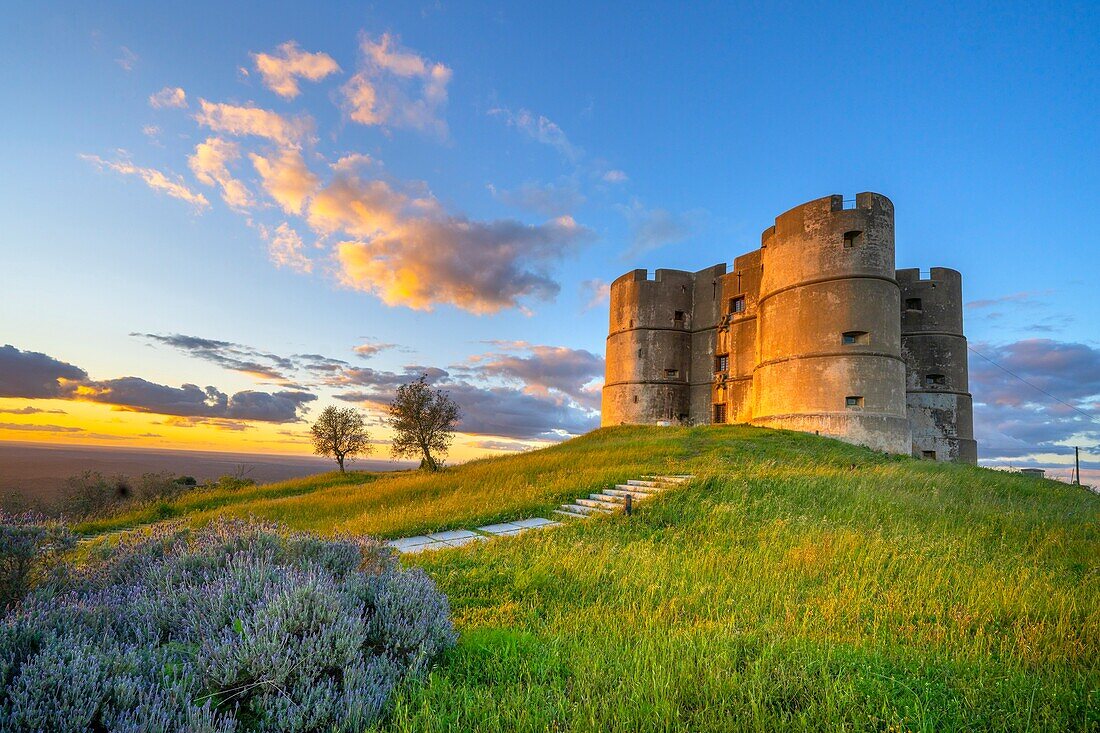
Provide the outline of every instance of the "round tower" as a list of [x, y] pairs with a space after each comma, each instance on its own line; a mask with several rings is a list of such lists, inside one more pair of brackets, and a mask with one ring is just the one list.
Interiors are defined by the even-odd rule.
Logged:
[[606, 347], [605, 383], [602, 394], [602, 425], [674, 423], [689, 417], [689, 387], [691, 359], [691, 329], [694, 275], [689, 272], [661, 269], [650, 279], [646, 270], [635, 270], [616, 279], [610, 287], [610, 321]]
[[906, 403], [913, 436], [912, 452], [916, 457], [976, 463], [977, 451], [973, 433], [973, 401], [968, 389], [968, 367], [967, 342], [963, 332], [962, 276], [957, 270], [933, 267], [923, 278], [921, 271], [915, 268], [898, 270], [896, 274], [901, 291], [901, 325], [902, 355], [906, 362]]
[[857, 195], [854, 208], [845, 208], [842, 196], [835, 195], [811, 201], [782, 214], [762, 236], [762, 269], [758, 313], [756, 364], [753, 374], [752, 424], [819, 433], [885, 451], [908, 454], [911, 450], [911, 436], [906, 414], [904, 363], [902, 359], [899, 318], [900, 294], [894, 270], [894, 210], [889, 198], [872, 192]]

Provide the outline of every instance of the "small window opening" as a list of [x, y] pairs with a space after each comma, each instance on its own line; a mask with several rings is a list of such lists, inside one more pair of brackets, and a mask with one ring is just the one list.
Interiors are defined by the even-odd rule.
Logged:
[[855, 344], [865, 344], [869, 343], [869, 336], [868, 332], [858, 331], [850, 331], [842, 333], [842, 344], [848, 345]]
[[849, 249], [863, 245], [864, 237], [862, 231], [849, 231], [844, 234], [843, 241], [843, 245], [845, 249]]
[[717, 373], [723, 373], [728, 371], [729, 361], [729, 355], [719, 355], [715, 357], [715, 362], [714, 371]]
[[665, 369], [665, 377], [671, 379], [675, 379], [679, 378], [679, 369]]
[[714, 422], [717, 424], [722, 424], [726, 423], [726, 404], [723, 403], [714, 405]]
[[942, 374], [928, 374], [926, 377], [926, 384], [929, 386], [942, 386], [946, 384], [946, 377]]
[[634, 327], [634, 321], [632, 318], [629, 322], [629, 327], [632, 328]]
[[730, 299], [729, 305], [729, 313], [741, 313], [745, 311], [745, 300], [744, 295]]
[[674, 311], [674, 321], [681, 322], [685, 321], [685, 313], [682, 311]]
[[642, 356], [642, 350], [643, 349], [639, 348], [637, 354], [638, 358], [641, 358]]
[[907, 298], [905, 301], [905, 309], [908, 311], [922, 311], [922, 300], [919, 298]]
[[922, 458], [928, 460], [936, 460], [936, 451], [932, 450], [923, 450], [922, 453]]
[[638, 403], [638, 397], [639, 396], [635, 395], [633, 397], [633, 403], [636, 404]]
[[847, 396], [845, 399], [845, 405], [847, 409], [861, 409], [864, 404], [864, 397], [860, 396]]

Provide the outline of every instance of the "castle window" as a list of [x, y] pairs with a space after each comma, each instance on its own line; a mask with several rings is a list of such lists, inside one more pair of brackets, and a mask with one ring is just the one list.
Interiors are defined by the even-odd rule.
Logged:
[[639, 348], [637, 354], [638, 358], [641, 358], [642, 356], [642, 350], [643, 349]]
[[905, 309], [908, 311], [922, 311], [922, 300], [919, 298], [907, 298], [905, 301]]
[[723, 373], [728, 371], [729, 361], [729, 355], [719, 355], [715, 357], [715, 364], [714, 371], [717, 373]]
[[639, 396], [635, 395], [633, 397], [633, 403], [636, 404], [638, 403], [638, 397]]
[[714, 404], [714, 424], [722, 424], [726, 423], [726, 404]]
[[854, 410], [862, 409], [864, 405], [864, 398], [861, 396], [847, 396], [845, 399], [845, 409]]
[[865, 344], [869, 343], [869, 335], [867, 332], [859, 331], [850, 331], [842, 333], [842, 344], [848, 345], [857, 344]]
[[741, 313], [745, 311], [745, 296], [738, 296], [740, 297], [731, 298], [729, 304], [729, 313]]
[[942, 374], [928, 374], [926, 377], [926, 386], [942, 386], [946, 384], [946, 377]]
[[862, 245], [864, 241], [864, 236], [862, 231], [849, 231], [844, 234], [843, 241], [843, 245], [845, 249], [850, 249]]
[[922, 453], [922, 458], [928, 460], [936, 460], [936, 451], [932, 450], [923, 450]]
[[685, 313], [682, 311], [674, 311], [674, 321], [681, 324], [685, 319]]
[[666, 378], [671, 379], [679, 379], [679, 369], [665, 369], [665, 374]]

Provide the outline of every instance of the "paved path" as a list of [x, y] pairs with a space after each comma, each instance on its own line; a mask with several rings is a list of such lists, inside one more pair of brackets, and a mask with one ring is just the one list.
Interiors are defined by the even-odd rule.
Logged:
[[637, 503], [649, 499], [668, 488], [681, 484], [691, 479], [692, 475], [673, 475], [669, 476], [646, 476], [575, 500], [554, 511], [560, 520], [537, 517], [482, 526], [473, 530], [461, 529], [402, 538], [389, 541], [388, 545], [403, 554], [410, 554], [457, 547], [498, 537], [517, 535], [524, 532], [560, 526], [564, 521], [589, 519], [594, 516], [623, 512]]

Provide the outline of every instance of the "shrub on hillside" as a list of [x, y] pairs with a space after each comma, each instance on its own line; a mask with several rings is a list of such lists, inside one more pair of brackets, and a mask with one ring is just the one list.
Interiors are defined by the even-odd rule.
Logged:
[[133, 499], [135, 495], [130, 479], [121, 475], [106, 477], [95, 471], [86, 471], [67, 479], [60, 505], [60, 509], [68, 515], [85, 516], [97, 514], [119, 506]]
[[237, 475], [227, 475], [220, 476], [220, 478], [205, 485], [205, 488], [226, 491], [234, 491], [257, 485], [254, 479], [242, 477]]
[[0, 729], [71, 731], [272, 731], [361, 730], [378, 716], [393, 687], [405, 677], [422, 673], [438, 653], [455, 642], [447, 600], [420, 569], [402, 570], [386, 547], [373, 540], [325, 540], [270, 525], [224, 520], [198, 531], [170, 525], [100, 552], [82, 567], [68, 567], [30, 594], [0, 625]]
[[24, 597], [33, 581], [44, 576], [57, 562], [61, 554], [75, 545], [75, 538], [64, 525], [33, 512], [10, 514], [0, 510], [0, 609], [6, 609]]

